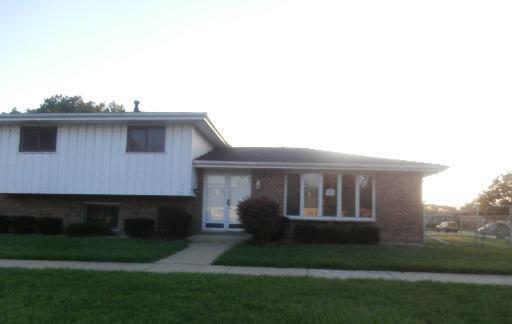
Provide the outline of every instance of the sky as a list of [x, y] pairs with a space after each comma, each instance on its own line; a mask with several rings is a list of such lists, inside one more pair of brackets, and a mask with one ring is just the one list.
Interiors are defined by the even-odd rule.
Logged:
[[135, 99], [141, 100], [141, 111], [205, 111], [233, 146], [276, 146], [305, 147], [357, 154], [445, 164], [450, 169], [423, 179], [424, 202], [459, 206], [472, 200], [498, 175], [512, 170], [512, 18], [512, 1], [433, 0], [429, 1], [300, 1], [226, 1], [13, 1], [0, 0], [0, 112], [38, 107], [43, 99], [56, 94], [75, 95], [97, 102], [117, 101], [131, 111]]

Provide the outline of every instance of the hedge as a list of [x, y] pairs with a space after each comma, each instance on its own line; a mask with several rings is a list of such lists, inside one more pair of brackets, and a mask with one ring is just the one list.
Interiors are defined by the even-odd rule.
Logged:
[[316, 230], [316, 242], [321, 243], [325, 243], [348, 244], [351, 239], [351, 226], [347, 225], [336, 226], [330, 225], [319, 225]]
[[125, 219], [124, 226], [125, 232], [128, 236], [138, 238], [149, 238], [153, 236], [155, 229], [155, 224], [154, 220], [146, 218], [133, 218], [129, 219]]
[[350, 243], [355, 244], [377, 244], [380, 239], [380, 232], [378, 227], [371, 225], [362, 225], [360, 226], [355, 226], [352, 228], [351, 237]]
[[191, 215], [187, 213], [185, 208], [181, 207], [171, 206], [165, 207], [160, 207], [158, 211], [158, 233], [161, 238], [166, 239], [179, 239], [183, 238], [187, 236], [189, 227], [192, 217]]
[[58, 235], [62, 234], [63, 230], [63, 222], [62, 218], [52, 217], [42, 217], [37, 219], [37, 225], [38, 231], [40, 234], [49, 235]]
[[0, 216], [0, 233], [8, 233], [9, 231], [10, 226], [11, 222], [11, 218], [9, 216], [1, 215]]
[[349, 224], [330, 225], [328, 224], [317, 225], [313, 224], [296, 224], [294, 228], [294, 240], [299, 243], [316, 243], [353, 244], [378, 244], [380, 237], [380, 233], [379, 228], [373, 225]]
[[300, 243], [311, 243], [315, 240], [317, 236], [316, 231], [316, 225], [310, 224], [296, 224], [294, 228], [294, 240]]
[[65, 235], [70, 236], [90, 236], [111, 235], [112, 233], [110, 227], [111, 226], [107, 224], [87, 223], [75, 223], [68, 225], [65, 229]]
[[11, 232], [17, 234], [32, 234], [37, 232], [37, 222], [35, 217], [25, 216], [15, 216], [11, 218]]
[[279, 205], [274, 201], [266, 197], [250, 197], [238, 203], [237, 209], [241, 225], [245, 232], [252, 235], [250, 242], [258, 244], [264, 244], [273, 240], [278, 240], [285, 236], [288, 223], [279, 216]]

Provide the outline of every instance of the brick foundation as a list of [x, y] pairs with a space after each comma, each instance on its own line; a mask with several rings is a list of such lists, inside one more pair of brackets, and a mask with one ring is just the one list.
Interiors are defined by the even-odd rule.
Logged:
[[80, 222], [84, 203], [119, 203], [119, 227], [123, 231], [124, 223], [124, 219], [131, 218], [148, 218], [157, 220], [158, 208], [162, 206], [183, 206], [193, 217], [191, 228], [191, 233], [199, 232], [201, 227], [201, 209], [200, 200], [192, 197], [157, 197], [135, 196], [101, 196], [79, 195], [0, 195], [0, 214], [12, 216], [26, 216], [41, 217], [45, 216], [58, 217], [62, 218], [65, 225]]
[[[119, 224], [122, 230], [125, 218], [146, 217], [156, 220], [158, 207], [172, 205], [185, 207], [194, 217], [190, 232], [194, 233], [201, 231], [203, 171], [198, 169], [198, 184], [197, 197], [157, 197], [135, 196], [99, 196], [67, 195], [0, 195], [0, 214], [12, 215], [42, 216], [49, 216], [62, 217], [65, 224], [80, 222], [81, 218], [82, 207], [85, 202], [98, 202], [119, 203]], [[376, 177], [376, 224], [381, 229], [381, 238], [382, 242], [418, 243], [422, 242], [422, 178], [421, 174], [410, 172], [377, 172]], [[281, 170], [252, 170], [252, 196], [266, 196], [279, 203], [281, 215], [284, 197], [285, 172]], [[259, 179], [260, 189], [256, 189], [256, 183]]]

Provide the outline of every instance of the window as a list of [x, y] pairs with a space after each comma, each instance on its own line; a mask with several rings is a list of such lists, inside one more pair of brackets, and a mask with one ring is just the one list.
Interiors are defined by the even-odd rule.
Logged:
[[287, 215], [296, 216], [300, 215], [300, 174], [287, 174], [287, 184], [286, 182], [287, 193], [286, 198], [287, 196], [286, 205]]
[[319, 210], [319, 203], [320, 181], [320, 175], [316, 174], [306, 174], [303, 176], [304, 180], [304, 206], [303, 210], [304, 212], [304, 216], [311, 216], [315, 217], [320, 215]]
[[56, 152], [57, 127], [53, 126], [22, 126], [20, 132], [20, 141], [19, 152]]
[[359, 213], [360, 217], [372, 218], [373, 213], [373, 177], [369, 176], [361, 175], [359, 178]]
[[128, 127], [127, 140], [127, 152], [165, 152], [165, 127], [149, 127], [131, 126]]
[[119, 226], [118, 222], [119, 210], [119, 206], [115, 204], [100, 204], [94, 203], [92, 204], [86, 204], [84, 207], [84, 221], [87, 223], [102, 224], [109, 225], [111, 229], [116, 230]]
[[335, 174], [323, 174], [323, 205], [322, 212], [323, 210], [322, 216], [333, 217], [337, 216], [337, 194], [338, 188], [337, 184], [338, 176]]
[[372, 175], [362, 174], [344, 174], [328, 173], [324, 174], [306, 173], [304, 174], [289, 174], [286, 176], [285, 201], [285, 213], [287, 216], [307, 219], [345, 220], [362, 221], [375, 220], [375, 206], [374, 178]]
[[356, 213], [355, 210], [355, 175], [342, 175], [342, 216], [345, 217], [354, 217]]

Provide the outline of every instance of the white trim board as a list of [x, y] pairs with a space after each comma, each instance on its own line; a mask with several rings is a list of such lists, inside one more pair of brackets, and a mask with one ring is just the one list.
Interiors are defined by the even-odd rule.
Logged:
[[387, 164], [367, 164], [345, 163], [305, 163], [283, 162], [249, 162], [227, 161], [205, 161], [197, 160], [193, 162], [195, 168], [219, 168], [266, 169], [282, 169], [305, 170], [332, 170], [355, 171], [400, 171], [419, 172], [427, 174], [431, 174], [443, 171], [447, 167], [439, 165], [427, 166], [403, 163], [391, 165]]

